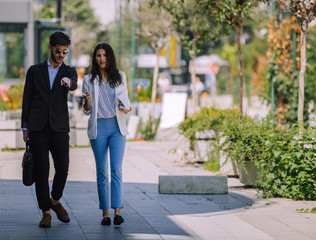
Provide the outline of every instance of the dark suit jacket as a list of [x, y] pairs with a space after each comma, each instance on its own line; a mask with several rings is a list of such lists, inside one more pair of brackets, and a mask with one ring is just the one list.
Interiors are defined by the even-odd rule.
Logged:
[[[26, 128], [30, 131], [38, 131], [43, 129], [48, 123], [53, 130], [57, 132], [69, 132], [69, 118], [67, 100], [68, 91], [77, 89], [77, 74], [75, 69], [62, 63], [60, 68], [53, 83], [52, 90], [50, 90], [50, 84], [47, 64], [47, 60], [45, 62], [31, 66], [27, 72], [23, 96], [22, 113], [22, 128]], [[63, 77], [67, 77], [71, 79], [71, 85], [70, 90], [63, 86], [62, 87], [60, 82]]]

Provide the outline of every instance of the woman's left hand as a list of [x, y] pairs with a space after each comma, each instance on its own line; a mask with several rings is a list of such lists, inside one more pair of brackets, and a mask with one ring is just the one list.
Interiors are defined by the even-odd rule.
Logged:
[[131, 109], [124, 109], [126, 108], [123, 109], [119, 107], [119, 109], [120, 111], [125, 113], [126, 114], [132, 110], [132, 107], [129, 108]]

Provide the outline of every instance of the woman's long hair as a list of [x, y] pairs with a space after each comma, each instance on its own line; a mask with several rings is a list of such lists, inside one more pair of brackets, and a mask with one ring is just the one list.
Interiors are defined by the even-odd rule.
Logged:
[[116, 87], [122, 84], [122, 79], [118, 69], [117, 68], [116, 61], [113, 49], [112, 48], [109, 44], [105, 43], [100, 43], [95, 47], [92, 58], [92, 63], [90, 68], [90, 72], [92, 75], [92, 77], [90, 81], [93, 82], [93, 81], [98, 74], [99, 78], [99, 83], [101, 83], [101, 75], [99, 67], [96, 60], [96, 54], [97, 50], [102, 49], [104, 49], [106, 54], [106, 69], [108, 80], [109, 83], [112, 88]]

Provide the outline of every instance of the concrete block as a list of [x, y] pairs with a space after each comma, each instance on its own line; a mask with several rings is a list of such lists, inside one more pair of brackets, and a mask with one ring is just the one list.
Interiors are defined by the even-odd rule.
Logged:
[[[220, 154], [220, 170], [221, 174], [229, 176], [235, 176], [233, 177], [239, 176], [239, 172], [236, 160], [233, 160], [228, 157], [224, 152], [225, 151], [221, 151]], [[220, 144], [222, 144], [226, 139], [226, 137], [221, 136], [220, 140]]]
[[76, 140], [75, 145], [78, 146], [89, 146], [90, 144], [90, 142], [87, 133], [88, 119], [82, 119], [80, 120], [76, 120], [75, 126], [76, 132], [75, 130]]
[[246, 186], [254, 186], [257, 179], [258, 170], [256, 167], [254, 162], [252, 161], [246, 161], [245, 164], [245, 169], [244, 167], [240, 167], [239, 170], [239, 178], [240, 182], [244, 184]]
[[220, 134], [219, 131], [211, 129], [207, 129], [209, 130], [197, 131], [195, 134], [195, 138], [198, 139], [208, 140], [213, 139]]
[[0, 139], [0, 149], [5, 148], [9, 148], [13, 149], [18, 148], [25, 148], [25, 144], [23, 140], [23, 136], [21, 127], [21, 123], [20, 121], [12, 120], [8, 120], [4, 121], [0, 121], [0, 134], [1, 138]]
[[20, 109], [16, 109], [18, 110], [12, 110], [7, 112], [8, 114], [8, 120], [15, 120], [20, 121], [21, 119], [22, 110]]
[[189, 175], [160, 175], [159, 178], [158, 189], [159, 187], [159, 193], [170, 194], [227, 194], [228, 190], [227, 176], [221, 176]]
[[195, 153], [197, 161], [198, 162], [205, 162], [209, 160], [209, 153], [214, 150], [214, 147], [210, 144], [212, 144], [212, 141], [210, 140], [197, 140], [195, 144]]
[[0, 111], [0, 121], [4, 121], [9, 119], [9, 116], [7, 112], [5, 111]]
[[[142, 122], [142, 123], [146, 123], [149, 119], [149, 117], [152, 106], [150, 102], [139, 102], [137, 106], [137, 109], [138, 115], [140, 118]], [[155, 103], [155, 107], [154, 116], [155, 119], [159, 118], [160, 114], [161, 114], [162, 104], [160, 103]]]
[[132, 139], [136, 138], [137, 130], [139, 125], [140, 119], [140, 117], [135, 115], [134, 115], [130, 116], [130, 117], [128, 121], [128, 125], [127, 126], [129, 134], [127, 135], [127, 139]]
[[213, 144], [215, 137], [219, 135], [220, 133], [216, 130], [208, 129], [210, 130], [205, 130], [196, 132], [195, 135], [196, 140], [195, 147], [195, 154], [198, 162], [205, 162], [209, 160], [209, 153], [213, 151], [214, 149]]
[[70, 123], [70, 146], [89, 146], [90, 144], [89, 137], [88, 139], [87, 130], [88, 120], [87, 118], [83, 118], [79, 120], [72, 120]]
[[70, 128], [69, 137], [70, 135], [69, 145], [73, 147], [76, 145], [76, 133], [75, 124], [75, 120], [70, 120]]
[[87, 129], [76, 129], [76, 146], [88, 146], [90, 145], [90, 141], [87, 134]]
[[236, 161], [234, 161], [229, 158], [223, 153], [221, 153], [220, 156], [220, 172], [221, 174], [233, 177], [239, 176], [238, 166], [237, 165]]

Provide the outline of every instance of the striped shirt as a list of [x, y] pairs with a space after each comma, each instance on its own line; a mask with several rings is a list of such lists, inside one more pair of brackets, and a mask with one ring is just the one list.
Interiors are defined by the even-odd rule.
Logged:
[[111, 118], [116, 116], [116, 110], [115, 112], [116, 105], [116, 103], [115, 98], [116, 100], [115, 92], [115, 88], [111, 88], [110, 84], [108, 83], [105, 84], [102, 80], [101, 83], [99, 87], [98, 107], [97, 118]]

